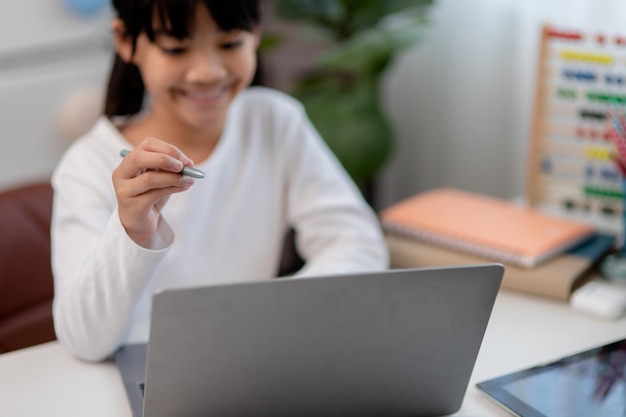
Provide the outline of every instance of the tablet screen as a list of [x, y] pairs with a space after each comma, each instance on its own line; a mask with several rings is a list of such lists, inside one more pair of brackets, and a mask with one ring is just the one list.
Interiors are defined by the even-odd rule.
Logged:
[[554, 362], [509, 374], [479, 383], [477, 387], [485, 392], [511, 411], [523, 417], [557, 417], [626, 416], [626, 338], [606, 345], [568, 356]]

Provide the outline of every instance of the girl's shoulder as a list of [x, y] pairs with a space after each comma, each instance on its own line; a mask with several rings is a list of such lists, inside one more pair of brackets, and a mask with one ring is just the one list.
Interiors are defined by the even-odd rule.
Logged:
[[92, 128], [74, 141], [68, 148], [68, 152], [86, 152], [107, 153], [114, 149], [118, 149], [118, 154], [122, 147], [130, 146], [120, 132], [116, 123], [104, 116], [101, 116], [92, 127]]
[[69, 145], [56, 168], [56, 171], [67, 169], [74, 170], [79, 168], [94, 170], [97, 166], [109, 171], [111, 165], [119, 163], [120, 157], [120, 150], [129, 146], [113, 122], [104, 116], [99, 118], [92, 128]]

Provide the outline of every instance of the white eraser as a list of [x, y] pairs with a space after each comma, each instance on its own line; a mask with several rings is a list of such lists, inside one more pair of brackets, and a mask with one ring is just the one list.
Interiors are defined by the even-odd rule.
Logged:
[[597, 281], [590, 281], [573, 292], [570, 299], [570, 304], [573, 309], [589, 314], [596, 317], [608, 319], [617, 319], [626, 313], [626, 291], [613, 285]]

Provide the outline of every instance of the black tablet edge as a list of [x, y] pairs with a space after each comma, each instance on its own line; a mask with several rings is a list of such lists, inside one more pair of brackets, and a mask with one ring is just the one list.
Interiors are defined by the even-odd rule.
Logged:
[[495, 383], [492, 384], [488, 381], [482, 383], [478, 383], [476, 387], [498, 405], [519, 417], [548, 417], [521, 400], [506, 391], [499, 385]]
[[626, 341], [626, 337], [611, 342], [568, 355], [547, 363], [516, 371], [483, 381], [476, 383], [476, 387], [494, 400], [507, 410], [517, 415], [527, 417], [547, 417], [527, 403], [521, 400], [503, 389], [503, 385], [539, 373], [544, 372], [552, 368], [571, 364], [587, 358], [603, 350], [611, 351]]

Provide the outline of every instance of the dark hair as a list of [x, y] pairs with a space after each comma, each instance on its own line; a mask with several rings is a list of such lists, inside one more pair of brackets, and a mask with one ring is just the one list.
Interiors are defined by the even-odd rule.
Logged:
[[[260, 24], [261, 0], [112, 0], [118, 18], [122, 20], [126, 30], [125, 35], [131, 38], [134, 51], [139, 34], [145, 33], [151, 42], [155, 40], [155, 35], [153, 25], [153, 18], [158, 17], [162, 27], [167, 27], [169, 32], [174, 36], [182, 39], [188, 37], [193, 30], [192, 25], [198, 4], [204, 4], [220, 29], [226, 31], [237, 29], [251, 31]], [[134, 115], [141, 110], [145, 91], [145, 87], [138, 68], [133, 63], [126, 63], [116, 52], [108, 84], [104, 112], [105, 116], [126, 115]]]

